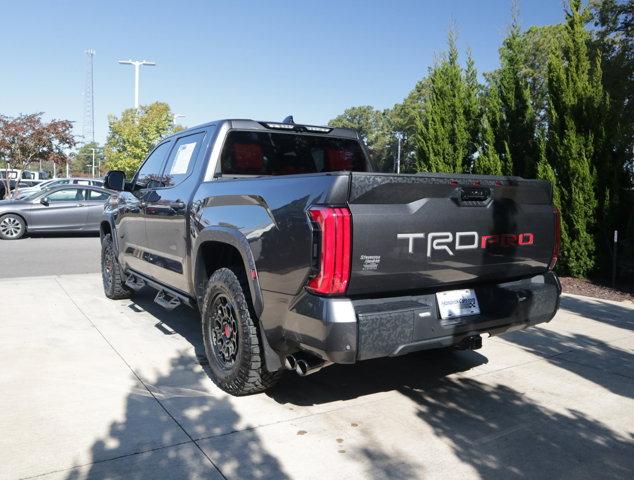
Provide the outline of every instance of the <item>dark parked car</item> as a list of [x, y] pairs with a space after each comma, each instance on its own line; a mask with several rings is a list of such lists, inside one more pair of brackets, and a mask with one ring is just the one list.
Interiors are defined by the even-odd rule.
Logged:
[[[0, 178], [0, 200], [3, 200], [6, 194], [6, 180], [2, 178]], [[9, 180], [9, 183], [10, 191], [14, 190], [17, 184], [17, 180]]]
[[78, 187], [65, 185], [39, 191], [19, 200], [6, 200], [0, 201], [0, 239], [10, 240], [22, 238], [27, 232], [40, 232], [53, 231], [57, 232], [74, 231], [97, 232], [99, 228], [104, 205], [113, 192], [101, 188], [88, 186], [84, 187]]
[[401, 355], [420, 350], [451, 347], [473, 349], [481, 347], [481, 334], [497, 334], [551, 320], [558, 309], [561, 286], [553, 271], [559, 248], [559, 214], [553, 206], [550, 183], [513, 177], [449, 174], [402, 175], [374, 173], [360, 135], [348, 129], [244, 120], [222, 120], [180, 132], [164, 140], [151, 152], [130, 183], [124, 183], [123, 172], [109, 172], [105, 185], [122, 192], [106, 206], [101, 227], [104, 294], [110, 298], [122, 298], [146, 285], [157, 289], [156, 302], [169, 310], [182, 303], [200, 307], [206, 353], [215, 382], [228, 393], [242, 395], [270, 388], [285, 368], [304, 376], [332, 363], [350, 364], [367, 359]]

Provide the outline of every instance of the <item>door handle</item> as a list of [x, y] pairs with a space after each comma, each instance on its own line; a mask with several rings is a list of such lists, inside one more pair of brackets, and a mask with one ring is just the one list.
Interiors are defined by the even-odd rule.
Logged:
[[180, 200], [176, 200], [176, 201], [170, 203], [170, 207], [175, 210], [181, 210], [185, 208], [185, 204], [184, 202]]

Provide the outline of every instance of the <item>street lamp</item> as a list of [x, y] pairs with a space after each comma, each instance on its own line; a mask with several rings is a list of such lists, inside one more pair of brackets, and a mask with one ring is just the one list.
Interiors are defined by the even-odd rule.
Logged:
[[134, 66], [134, 81], [135, 85], [134, 104], [134, 108], [138, 110], [139, 104], [139, 84], [140, 68], [142, 65], [147, 66], [156, 66], [156, 63], [154, 62], [144, 60], [140, 61], [132, 60], [121, 60], [117, 63], [121, 64], [132, 65]]
[[178, 118], [183, 118], [187, 117], [183, 114], [179, 114], [175, 113], [176, 114], [172, 114], [172, 124], [175, 125]]
[[401, 144], [404, 137], [404, 134], [401, 132], [396, 132], [395, 135], [398, 141], [397, 152], [396, 169], [396, 173], [400, 175], [401, 154]]

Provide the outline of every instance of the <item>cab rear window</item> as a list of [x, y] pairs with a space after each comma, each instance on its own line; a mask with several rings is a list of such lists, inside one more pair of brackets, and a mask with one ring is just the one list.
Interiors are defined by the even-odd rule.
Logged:
[[231, 131], [228, 136], [221, 155], [221, 169], [223, 174], [250, 175], [281, 175], [343, 171], [351, 171], [364, 172], [369, 170], [366, 157], [358, 142], [353, 140], [305, 134], [238, 131]]

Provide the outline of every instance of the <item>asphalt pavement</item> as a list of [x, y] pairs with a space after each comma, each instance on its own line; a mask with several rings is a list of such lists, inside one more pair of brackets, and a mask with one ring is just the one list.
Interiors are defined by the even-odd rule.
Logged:
[[60, 235], [48, 235], [28, 236], [19, 240], [6, 241], [0, 240], [0, 278], [8, 278], [100, 272], [100, 242], [98, 234], [74, 234]]
[[[0, 478], [85, 479], [196, 479], [406, 479], [415, 478], [508, 479], [559, 478], [582, 479], [631, 479], [634, 466], [634, 305], [572, 296], [562, 297], [562, 308], [553, 321], [541, 327], [484, 340], [484, 348], [475, 352], [426, 352], [398, 358], [362, 362], [352, 366], [332, 366], [304, 379], [290, 373], [269, 393], [237, 398], [224, 393], [210, 381], [200, 336], [200, 322], [195, 312], [182, 306], [169, 313], [153, 303], [151, 291], [141, 291], [133, 300], [111, 301], [104, 297], [99, 273], [0, 279], [0, 326]], [[96, 266], [97, 239], [74, 240], [95, 252], [85, 257]], [[66, 262], [70, 253], [54, 250], [46, 241], [48, 254]]]

